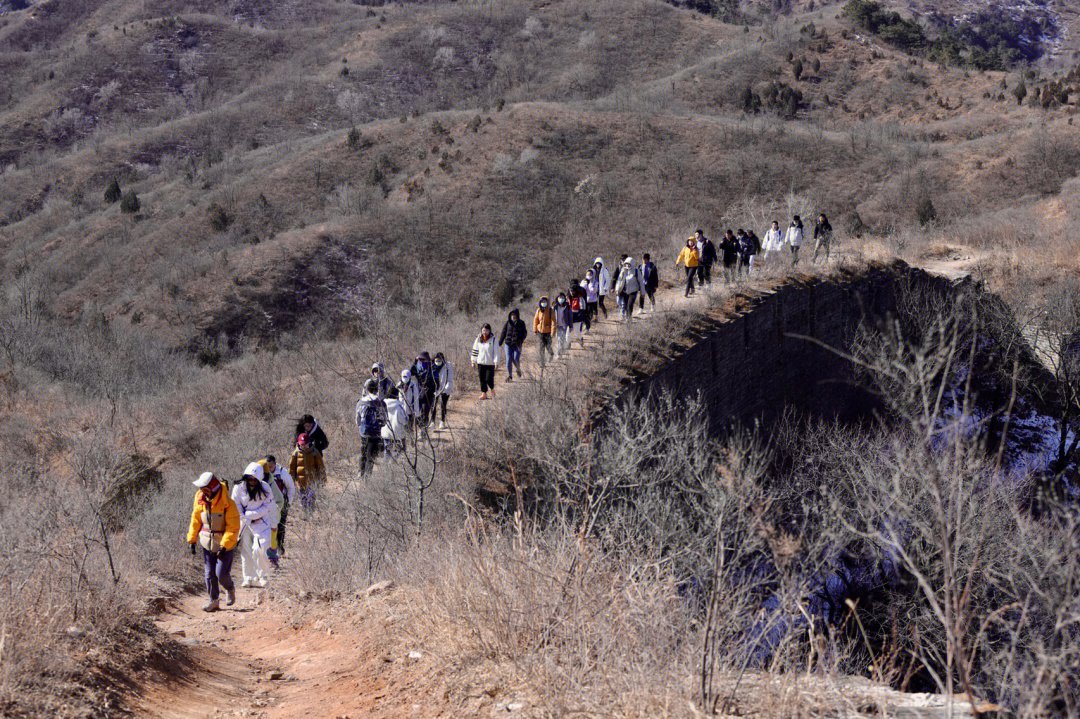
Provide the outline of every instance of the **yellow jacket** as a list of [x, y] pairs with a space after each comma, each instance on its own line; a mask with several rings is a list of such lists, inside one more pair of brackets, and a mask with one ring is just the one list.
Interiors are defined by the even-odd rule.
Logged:
[[303, 490], [310, 484], [322, 483], [325, 479], [326, 469], [321, 453], [311, 447], [306, 453], [298, 447], [291, 454], [289, 462], [289, 470], [298, 489]]
[[699, 262], [699, 254], [697, 248], [684, 247], [681, 252], [676, 261], [676, 266], [683, 264], [688, 268], [693, 268], [698, 266]]
[[556, 328], [555, 314], [553, 309], [550, 305], [545, 308], [538, 307], [534, 316], [533, 323], [533, 330], [535, 334], [553, 334]]
[[[228, 550], [233, 549], [237, 543], [240, 526], [240, 519], [238, 510], [236, 505], [229, 495], [227, 487], [223, 483], [211, 502], [209, 509], [211, 514], [224, 514], [224, 526], [220, 538], [221, 549]], [[201, 501], [205, 490], [200, 489], [196, 494], [187, 538], [189, 544], [200, 542], [200, 533], [204, 528], [203, 515], [207, 506]], [[211, 532], [208, 526], [207, 533]]]

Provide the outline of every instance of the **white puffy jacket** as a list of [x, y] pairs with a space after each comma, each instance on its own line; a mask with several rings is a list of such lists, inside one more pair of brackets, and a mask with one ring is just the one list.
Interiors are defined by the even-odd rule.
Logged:
[[387, 422], [383, 427], [381, 431], [382, 438], [387, 441], [403, 441], [408, 435], [408, 420], [409, 416], [405, 406], [400, 399], [386, 399], [385, 401], [387, 412]]
[[273, 498], [272, 490], [265, 482], [261, 482], [264, 491], [259, 497], [254, 499], [249, 496], [246, 481], [239, 481], [232, 490], [232, 498], [236, 504], [240, 515], [241, 525], [241, 533], [246, 529], [250, 529], [255, 536], [263, 543], [268, 544], [270, 540], [270, 532], [277, 524], [271, 522], [279, 512]]
[[616, 293], [624, 293], [629, 294], [638, 292], [643, 285], [640, 270], [631, 263], [624, 264], [617, 281], [615, 289]]
[[598, 278], [599, 282], [599, 295], [605, 296], [611, 293], [611, 275], [603, 261], [602, 257], [598, 257], [594, 259], [594, 271], [595, 269], [595, 264], [600, 263], [601, 267]]
[[477, 365], [498, 365], [498, 353], [494, 334], [493, 333], [487, 342], [482, 341], [479, 335], [476, 338], [472, 347], [471, 360], [472, 364]]
[[804, 232], [802, 228], [793, 224], [788, 228], [785, 240], [791, 247], [796, 248], [801, 246]]
[[774, 230], [770, 228], [764, 235], [762, 243], [763, 249], [767, 252], [772, 252], [779, 251], [783, 248], [784, 240], [784, 235], [780, 229]]

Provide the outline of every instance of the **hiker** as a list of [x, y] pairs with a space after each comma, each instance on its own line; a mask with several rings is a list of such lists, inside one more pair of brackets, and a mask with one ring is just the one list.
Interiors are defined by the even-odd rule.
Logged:
[[232, 606], [235, 602], [235, 587], [231, 577], [231, 567], [240, 529], [240, 520], [237, 508], [221, 481], [210, 471], [204, 473], [192, 483], [198, 490], [195, 495], [187, 538], [192, 554], [196, 554], [196, 542], [201, 547], [204, 561], [204, 577], [209, 599], [202, 611], [209, 612], [217, 611], [219, 607], [219, 588], [224, 588], [226, 593], [226, 606]]
[[408, 414], [410, 426], [415, 426], [419, 420], [418, 419], [420, 412], [420, 390], [411, 370], [406, 369], [401, 372], [400, 376], [400, 380], [396, 386], [398, 390], [399, 396]]
[[825, 214], [823, 213], [819, 215], [814, 228], [815, 249], [812, 263], [816, 263], [820, 251], [824, 250], [825, 258], [826, 263], [830, 259], [831, 247], [833, 236], [833, 230]]
[[434, 359], [434, 366], [437, 383], [435, 402], [432, 412], [432, 419], [434, 423], [435, 412], [441, 403], [441, 411], [439, 425], [440, 430], [446, 430], [447, 404], [452, 393], [453, 381], [453, 373], [452, 368], [445, 358], [442, 352], [437, 352]]
[[355, 421], [361, 437], [361, 453], [359, 471], [361, 476], [366, 475], [373, 466], [377, 457], [382, 453], [383, 445], [382, 431], [387, 423], [387, 409], [385, 401], [377, 396], [378, 388], [377, 382], [372, 378], [365, 383], [364, 394], [357, 404], [355, 412]]
[[480, 332], [474, 341], [471, 352], [471, 364], [477, 368], [482, 394], [480, 400], [488, 400], [490, 391], [491, 398], [495, 398], [495, 371], [497, 366], [498, 352], [496, 348], [496, 342], [490, 324], [485, 323], [482, 327]]
[[312, 415], [306, 413], [299, 421], [296, 426], [294, 433], [294, 437], [298, 437], [302, 433], [307, 434], [310, 443], [318, 450], [320, 454], [324, 454], [329, 445], [329, 442], [327, 437]]
[[761, 242], [753, 230], [746, 232], [740, 231], [742, 234], [739, 245], [739, 268], [740, 274], [745, 273], [749, 277], [753, 272], [756, 256], [761, 252]]
[[788, 229], [785, 238], [785, 242], [791, 247], [791, 263], [792, 267], [797, 266], [799, 250], [803, 241], [804, 229], [803, 224], [799, 216], [795, 215]]
[[590, 268], [581, 284], [585, 291], [587, 330], [591, 329], [591, 323], [593, 319], [598, 319], [599, 281], [597, 274], [592, 268]]
[[282, 466], [277, 463], [274, 455], [268, 455], [259, 462], [263, 469], [265, 480], [270, 487], [279, 513], [278, 519], [271, 533], [271, 544], [267, 554], [271, 564], [276, 570], [278, 566], [278, 558], [285, 553], [284, 543], [285, 531], [289, 505], [297, 498], [297, 489], [289, 472]]
[[699, 274], [699, 286], [706, 284], [711, 285], [711, 269], [717, 258], [717, 248], [711, 240], [703, 235], [702, 231], [699, 228], [697, 235], [699, 239], [697, 243], [700, 257]]
[[270, 535], [272, 523], [276, 510], [270, 488], [263, 481], [263, 468], [258, 462], [251, 462], [245, 470], [242, 479], [233, 487], [232, 498], [236, 505], [240, 519], [240, 534], [239, 541], [243, 580], [241, 587], [249, 587], [254, 584], [264, 588], [268, 582], [269, 569], [266, 551], [270, 544]]
[[567, 294], [573, 316], [574, 332], [584, 346], [584, 336], [591, 328], [591, 323], [588, 312], [586, 290], [576, 278], [571, 278]]
[[642, 279], [640, 270], [636, 267], [632, 258], [628, 257], [624, 260], [616, 287], [616, 291], [623, 300], [625, 319], [628, 324], [632, 321], [632, 315], [637, 296], [644, 283]]
[[605, 319], [609, 316], [605, 304], [605, 297], [611, 292], [611, 278], [610, 273], [604, 265], [601, 257], [595, 257], [593, 268], [599, 282], [598, 299], [598, 306]]
[[624, 265], [627, 255], [623, 253], [620, 257], [615, 269], [614, 280], [612, 285], [614, 293], [616, 297], [616, 302], [620, 320], [625, 320], [626, 314], [625, 305], [626, 295], [618, 292], [617, 288], [619, 285], [620, 278], [624, 269]]
[[389, 456], [394, 457], [404, 452], [409, 429], [409, 418], [405, 406], [402, 401], [397, 387], [392, 387], [388, 392], [384, 401], [386, 412], [386, 421], [381, 430], [384, 448]]
[[573, 323], [573, 314], [566, 296], [564, 293], [560, 293], [557, 297], [554, 308], [556, 335], [556, 357], [561, 358], [570, 348], [570, 335]]
[[306, 510], [313, 509], [316, 498], [316, 489], [325, 482], [326, 470], [322, 455], [311, 443], [306, 433], [301, 433], [297, 438], [297, 444], [290, 456], [289, 465], [289, 473], [294, 479], [299, 495], [301, 506]]
[[655, 294], [658, 287], [658, 270], [655, 264], [651, 262], [651, 258], [649, 253], [643, 253], [642, 258], [641, 270], [643, 285], [642, 290], [639, 296], [640, 308], [644, 311], [646, 296], [650, 303], [650, 311], [655, 312]]
[[764, 255], [763, 260], [767, 262], [770, 254], [779, 253], [783, 248], [785, 243], [784, 236], [780, 229], [778, 221], [773, 220], [770, 229], [766, 231], [763, 244], [764, 248]]
[[437, 382], [431, 357], [427, 351], [423, 351], [419, 355], [410, 371], [416, 383], [417, 389], [417, 397], [418, 423], [421, 428], [425, 428], [434, 423], [433, 408], [437, 386]]
[[739, 246], [738, 241], [731, 229], [728, 229], [720, 243], [719, 248], [721, 253], [724, 272], [725, 283], [729, 284], [735, 280], [736, 276]]
[[377, 394], [380, 399], [385, 399], [387, 391], [394, 386], [392, 380], [385, 375], [383, 363], [374, 363], [371, 368], [371, 378], [377, 382], [378, 390]]
[[687, 239], [685, 248], [683, 248], [675, 262], [675, 266], [684, 265], [686, 273], [686, 288], [684, 293], [684, 297], [688, 297], [694, 293], [694, 279], [697, 273], [697, 268], [699, 264], [699, 254], [693, 237]]
[[524, 321], [520, 320], [520, 311], [516, 308], [509, 312], [508, 318], [501, 331], [498, 343], [504, 350], [508, 375], [506, 380], [512, 383], [515, 366], [517, 370], [517, 376], [521, 379], [521, 355], [522, 347], [527, 335], [527, 329]]
[[539, 355], [539, 364], [541, 368], [545, 367], [547, 359], [554, 359], [552, 344], [556, 329], [555, 313], [547, 296], [542, 296], [539, 301], [533, 321], [533, 332], [540, 338]]

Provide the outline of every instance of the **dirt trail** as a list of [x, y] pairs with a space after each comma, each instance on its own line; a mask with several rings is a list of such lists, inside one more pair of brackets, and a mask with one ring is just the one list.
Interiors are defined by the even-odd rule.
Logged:
[[[382, 717], [454, 715], [443, 696], [440, 706], [412, 704], [422, 665], [405, 657], [389, 657], [376, 616], [367, 623], [334, 626], [330, 617], [320, 617], [318, 604], [307, 608], [313, 618], [292, 624], [285, 610], [274, 601], [272, 589], [239, 589], [239, 557], [233, 571], [238, 587], [237, 604], [210, 615], [201, 611], [204, 596], [185, 595], [154, 620], [163, 631], [186, 646], [186, 662], [151, 676], [130, 705], [136, 716], [164, 719], [247, 716], [267, 719], [305, 717]], [[446, 442], [478, 419], [487, 406], [496, 407], [503, 398], [521, 390], [536, 376], [536, 350], [534, 346], [523, 359], [525, 378], [507, 384], [504, 366], [497, 373], [497, 399], [481, 402], [476, 394], [455, 397], [450, 403], [450, 429], [437, 435]], [[567, 358], [555, 361], [555, 367], [564, 367], [599, 349], [625, 327], [611, 306], [608, 319], [595, 323], [584, 344], [575, 341]], [[701, 300], [702, 293], [688, 301], [682, 295], [681, 282], [658, 291], [656, 313], [635, 311], [635, 322], [649, 322], [651, 318]], [[966, 254], [929, 261], [926, 269], [943, 274], [961, 272], [978, 258]], [[723, 283], [717, 280], [705, 294], [722, 291]], [[454, 367], [459, 373], [473, 371], [468, 365]], [[282, 558], [282, 572], [288, 572], [289, 557]], [[531, 324], [532, 310], [525, 310], [523, 319]], [[661, 275], [675, 276], [668, 264]]]
[[[236, 605], [210, 615], [201, 611], [205, 596], [183, 595], [155, 620], [159, 628], [185, 646], [186, 662], [150, 676], [130, 705], [136, 716], [169, 719], [196, 717], [259, 717], [265, 719], [304, 717], [365, 717], [436, 716], [448, 710], [445, 706], [415, 706], [410, 701], [415, 692], [390, 690], [395, 684], [407, 689], [422, 667], [407, 657], [388, 657], [377, 626], [332, 626], [331, 619], [317, 617], [292, 625], [285, 610], [275, 604], [271, 589], [239, 588], [240, 565], [238, 556], [232, 572], [238, 588]], [[533, 348], [523, 358], [524, 377], [508, 384], [503, 365], [497, 373], [497, 399], [480, 402], [477, 393], [451, 399], [448, 430], [437, 435], [446, 442], [478, 420], [486, 405], [493, 406], [535, 380], [537, 350]], [[617, 317], [613, 296], [608, 319], [595, 322], [583, 345], [576, 340], [567, 356], [552, 363], [562, 368], [599, 349], [626, 326]], [[681, 287], [667, 287], [656, 293], [658, 315], [690, 301], [683, 298]], [[635, 311], [635, 322], [648, 322], [655, 313]], [[468, 365], [457, 365], [454, 370], [460, 373], [474, 371]], [[526, 309], [523, 318], [531, 327], [532, 309]], [[289, 556], [282, 557], [282, 572], [288, 572]], [[716, 281], [711, 290], [717, 292], [723, 283]], [[280, 677], [271, 680], [271, 672], [280, 672]]]

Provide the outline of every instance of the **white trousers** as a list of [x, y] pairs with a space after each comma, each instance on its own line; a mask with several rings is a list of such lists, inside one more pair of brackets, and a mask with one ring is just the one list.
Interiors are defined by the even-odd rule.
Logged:
[[257, 581], [263, 579], [269, 579], [269, 564], [266, 552], [269, 542], [254, 534], [250, 528], [246, 527], [242, 531], [239, 543], [241, 557], [242, 573], [244, 581]]

